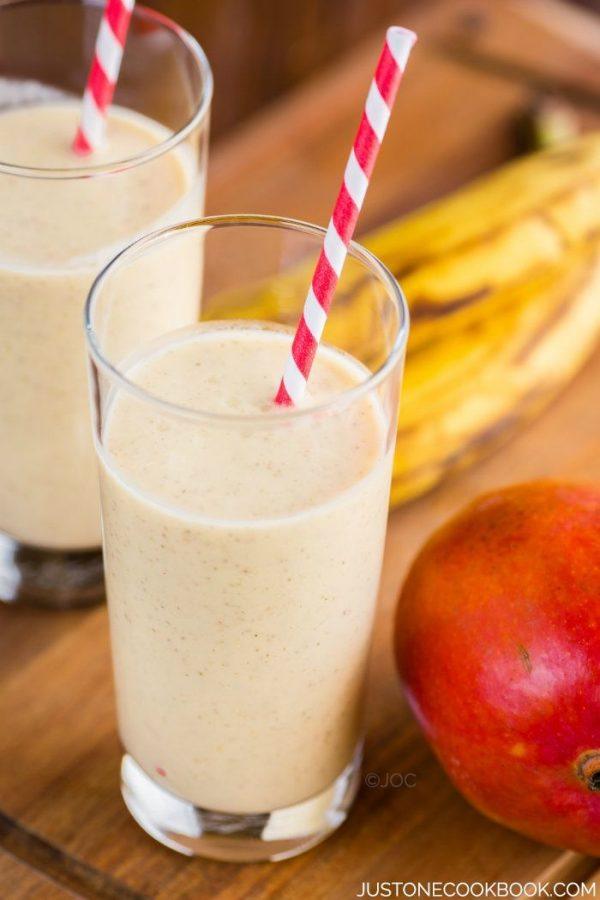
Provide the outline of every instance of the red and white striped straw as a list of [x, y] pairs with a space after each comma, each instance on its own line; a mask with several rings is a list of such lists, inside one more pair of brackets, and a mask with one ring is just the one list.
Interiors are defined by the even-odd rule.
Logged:
[[352, 238], [374, 166], [387, 126], [394, 101], [411, 50], [416, 40], [416, 35], [410, 30], [398, 27], [392, 27], [387, 30], [385, 42], [374, 75], [356, 136], [346, 167], [343, 180], [324, 239], [324, 245], [317, 262], [302, 314], [275, 401], [278, 405], [287, 406], [297, 405], [302, 398], [336, 287], [346, 259], [349, 243]]
[[83, 97], [80, 123], [72, 147], [78, 154], [85, 155], [89, 154], [102, 145], [105, 135], [107, 111], [112, 101], [120, 69], [127, 34], [135, 0], [107, 0], [96, 41], [94, 56], [89, 73]]

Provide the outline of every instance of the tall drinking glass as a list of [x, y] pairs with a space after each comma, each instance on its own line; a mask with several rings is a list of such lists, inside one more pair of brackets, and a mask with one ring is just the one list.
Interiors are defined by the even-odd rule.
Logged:
[[[69, 606], [96, 601], [103, 594], [97, 478], [87, 404], [84, 342], [81, 332], [82, 307], [94, 277], [116, 251], [148, 229], [202, 213], [212, 79], [207, 60], [198, 44], [173, 22], [138, 5], [134, 11], [114, 105], [109, 115], [106, 145], [87, 158], [76, 155], [71, 146], [78, 122], [82, 95], [104, 6], [99, 0], [28, 0], [0, 5], [0, 335], [0, 600], [26, 600], [52, 606]], [[129, 302], [150, 335], [187, 323], [191, 314], [185, 291], [170, 299], [167, 284], [172, 275], [152, 267], [151, 260], [129, 286]], [[121, 322], [125, 341], [128, 322]]]
[[[400, 379], [408, 326], [407, 311], [398, 285], [386, 268], [366, 250], [353, 243], [302, 405], [292, 410], [272, 403], [324, 232], [315, 226], [271, 217], [212, 217], [161, 230], [136, 242], [110, 263], [93, 286], [86, 309], [96, 447], [99, 459], [106, 573], [120, 733], [123, 745], [122, 792], [130, 812], [149, 834], [181, 852], [232, 860], [276, 859], [294, 855], [319, 841], [343, 821], [357, 789], [361, 754], [363, 689], [384, 541]], [[193, 292], [201, 315], [148, 341], [144, 315], [133, 301], [131, 286], [144, 281], [149, 267], [170, 276], [153, 287], [152, 304], [166, 291], [171, 302], [191, 308]], [[178, 268], [203, 256], [202, 278], [180, 282]], [[127, 319], [127, 342], [114, 343]]]

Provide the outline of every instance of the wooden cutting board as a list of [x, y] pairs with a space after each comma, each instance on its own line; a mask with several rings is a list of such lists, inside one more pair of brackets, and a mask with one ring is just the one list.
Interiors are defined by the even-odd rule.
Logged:
[[[391, 654], [390, 622], [397, 593], [410, 559], [431, 529], [481, 490], [518, 480], [547, 475], [600, 479], [600, 422], [597, 417], [600, 359], [596, 358], [542, 418], [494, 456], [391, 516], [374, 644], [365, 771], [383, 780], [390, 775], [415, 774], [415, 787], [363, 787], [349, 822], [328, 841], [303, 856], [284, 863], [240, 866], [183, 858], [150, 840], [128, 816], [118, 793], [119, 746], [115, 728], [105, 608], [64, 614], [22, 609], [0, 608], [0, 897], [12, 900], [74, 896], [97, 898], [349, 898], [360, 892], [362, 881], [533, 880], [592, 879], [598, 862], [530, 842], [482, 818], [452, 789], [408, 714], [396, 681]], [[440, 2], [416, 5], [404, 21], [421, 34], [361, 219], [362, 231], [441, 194], [505, 160], [513, 151], [513, 122], [541, 88], [554, 85], [578, 104], [586, 125], [599, 125], [600, 74], [597, 63], [600, 29], [596, 21], [553, 0]], [[251, 122], [212, 151], [208, 210], [280, 213], [326, 223], [381, 37], [375, 34], [352, 56]]]

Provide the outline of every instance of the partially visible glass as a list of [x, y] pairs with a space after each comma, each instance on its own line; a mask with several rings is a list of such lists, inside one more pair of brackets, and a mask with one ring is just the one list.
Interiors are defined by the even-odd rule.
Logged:
[[[139, 6], [134, 9], [126, 51], [109, 121], [107, 145], [89, 157], [78, 157], [71, 149], [80, 103], [104, 6], [99, 0], [27, 0], [0, 5], [0, 336], [0, 600], [66, 607], [95, 602], [103, 597], [100, 523], [97, 478], [87, 404], [84, 342], [81, 333], [82, 308], [93, 279], [112, 255], [147, 229], [203, 213], [212, 76], [205, 55], [193, 38], [169, 19]], [[144, 317], [149, 333], [188, 321], [191, 309], [165, 299], [151, 308], [147, 303], [148, 288], [162, 283], [166, 290], [166, 274], [149, 266], [131, 289], [130, 301]]]
[[[361, 760], [363, 690], [384, 541], [401, 374], [409, 317], [398, 283], [383, 265], [362, 247], [352, 244], [310, 380], [307, 403], [294, 410], [277, 409], [272, 402], [325, 232], [314, 226], [272, 217], [226, 216], [193, 221], [140, 239], [109, 264], [94, 285], [85, 309], [95, 434], [100, 472], [106, 573], [120, 735], [123, 744], [122, 793], [130, 812], [151, 836], [180, 852], [237, 861], [286, 858], [319, 842], [344, 821], [358, 786]], [[168, 298], [202, 310], [184, 326], [148, 339], [144, 317], [131, 301], [131, 288], [151, 267], [170, 274]], [[179, 267], [202, 257], [205, 263], [196, 280], [180, 278]], [[161, 304], [165, 282], [154, 284], [149, 302]], [[125, 342], [121, 322], [128, 321]]]

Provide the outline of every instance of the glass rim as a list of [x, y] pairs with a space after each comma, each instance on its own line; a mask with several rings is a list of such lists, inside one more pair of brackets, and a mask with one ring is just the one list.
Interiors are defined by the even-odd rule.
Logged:
[[384, 362], [363, 381], [353, 387], [347, 388], [321, 403], [305, 407], [276, 407], [271, 413], [223, 413], [185, 406], [166, 400], [136, 384], [104, 356], [92, 323], [94, 307], [106, 279], [125, 262], [145, 249], [177, 235], [191, 230], [249, 226], [278, 228], [316, 237], [321, 245], [326, 233], [326, 228], [301, 220], [271, 215], [245, 214], [225, 214], [198, 218], [161, 228], [140, 237], [128, 245], [109, 261], [95, 278], [87, 297], [84, 310], [84, 328], [89, 355], [100, 370], [135, 398], [150, 404], [173, 416], [213, 422], [231, 423], [235, 422], [273, 424], [329, 411], [338, 406], [344, 408], [358, 398], [374, 389], [388, 376], [404, 353], [408, 337], [410, 316], [404, 293], [392, 272], [367, 248], [352, 240], [349, 245], [349, 254], [375, 273], [386, 286], [395, 303], [399, 320], [397, 334]]
[[[132, 10], [132, 18], [149, 21], [171, 31], [191, 54], [201, 74], [202, 80], [202, 92], [191, 118], [167, 138], [140, 153], [107, 163], [86, 165], [73, 168], [26, 166], [0, 161], [0, 174], [50, 180], [73, 180], [118, 173], [136, 167], [159, 157], [181, 144], [205, 118], [209, 110], [214, 86], [212, 71], [207, 56], [199, 43], [189, 32], [168, 16], [137, 3]], [[103, 0], [10, 0], [5, 3], [0, 3], [0, 16], [7, 10], [12, 10], [22, 7], [41, 7], [75, 5], [85, 7], [105, 8]], [[22, 108], [27, 104], [23, 104], [15, 108]]]

